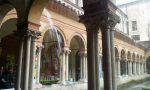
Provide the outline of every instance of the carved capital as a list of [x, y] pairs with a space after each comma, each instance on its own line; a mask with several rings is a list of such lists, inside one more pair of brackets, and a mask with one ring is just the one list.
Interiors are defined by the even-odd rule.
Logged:
[[113, 28], [117, 25], [116, 24], [120, 22], [120, 20], [119, 15], [118, 17], [115, 13], [111, 12], [105, 12], [107, 13], [102, 13], [101, 15], [100, 28], [105, 29], [112, 29], [110, 30], [115, 29]]
[[80, 16], [80, 22], [81, 22], [87, 27], [85, 28], [96, 29], [100, 29], [98, 28], [105, 29], [109, 29], [113, 30], [113, 28], [114, 28], [116, 24], [120, 22], [120, 20], [119, 16], [118, 16], [114, 13], [110, 11], [100, 11], [100, 12], [92, 14]]

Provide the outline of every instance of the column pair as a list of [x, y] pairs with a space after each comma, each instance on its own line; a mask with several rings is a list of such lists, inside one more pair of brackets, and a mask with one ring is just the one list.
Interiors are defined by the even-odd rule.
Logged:
[[120, 62], [121, 60], [118, 56], [117, 61], [117, 77], [120, 78], [121, 76], [121, 67], [119, 66], [121, 66]]
[[61, 67], [60, 72], [61, 83], [64, 84], [66, 84], [66, 80], [67, 82], [69, 78], [68, 73], [69, 71], [68, 70], [69, 62], [68, 64], [69, 60], [68, 62], [69, 56], [69, 55], [71, 51], [69, 48], [63, 48], [62, 51], [62, 58], [60, 64]]
[[16, 85], [15, 89], [18, 90], [32, 90], [33, 88], [33, 77], [34, 79], [33, 75], [34, 63], [35, 57], [34, 59], [35, 53], [35, 39], [42, 34], [38, 31], [33, 30], [29, 30], [27, 27], [27, 22], [25, 23], [19, 23], [17, 27], [18, 27], [18, 29], [15, 33], [16, 36], [20, 38], [22, 38], [20, 42], [20, 53], [18, 61], [17, 70], [17, 74]]
[[80, 58], [80, 81], [86, 82], [87, 81], [86, 78], [87, 74], [86, 76], [87, 72], [86, 67], [87, 63], [86, 65], [87, 62], [86, 57], [86, 52], [85, 51], [81, 51], [79, 52]]
[[[84, 7], [83, 6], [84, 11], [85, 11], [83, 16], [80, 16], [81, 22], [83, 22], [86, 28], [87, 34], [87, 52], [88, 70], [88, 90], [99, 90], [99, 78], [98, 67], [99, 69], [98, 58], [99, 53], [98, 50], [98, 34], [99, 30], [101, 30], [102, 36], [102, 46], [103, 50], [102, 51], [103, 59], [102, 59], [104, 75], [104, 90], [116, 90], [115, 75], [115, 63], [114, 47], [113, 38], [114, 33], [113, 29], [118, 22], [119, 22], [119, 18], [115, 13], [110, 11], [108, 5], [109, 2], [107, 0], [103, 2], [99, 1], [93, 1], [91, 2], [93, 3], [88, 3], [92, 1], [90, 1], [89, 2], [85, 0], [83, 3]], [[110, 44], [111, 42], [111, 46]], [[91, 7], [92, 6], [94, 7]]]

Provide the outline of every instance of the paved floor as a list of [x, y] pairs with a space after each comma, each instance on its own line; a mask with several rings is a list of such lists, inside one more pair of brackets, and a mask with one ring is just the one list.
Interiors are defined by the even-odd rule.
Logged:
[[47, 86], [43, 86], [42, 88], [34, 89], [37, 90], [87, 90], [87, 84], [83, 83], [72, 83], [64, 85], [60, 84], [58, 84]]
[[149, 80], [148, 82], [146, 82], [140, 83], [135, 85], [127, 86], [123, 88], [117, 89], [120, 90], [142, 90], [142, 88], [146, 85], [150, 84]]

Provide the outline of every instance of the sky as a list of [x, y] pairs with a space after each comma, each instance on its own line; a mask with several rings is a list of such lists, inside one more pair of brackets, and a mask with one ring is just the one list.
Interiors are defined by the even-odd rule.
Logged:
[[116, 0], [116, 4], [118, 5], [131, 2], [136, 1], [138, 0]]

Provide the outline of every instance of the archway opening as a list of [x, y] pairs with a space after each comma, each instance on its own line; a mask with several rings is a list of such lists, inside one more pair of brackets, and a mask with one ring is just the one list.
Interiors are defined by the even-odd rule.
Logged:
[[150, 73], [150, 55], [146, 60], [146, 70], [149, 75]]
[[71, 54], [70, 52], [69, 59], [69, 79], [72, 79], [74, 81], [78, 81], [82, 78], [81, 77], [82, 70], [81, 70], [83, 66], [82, 67], [83, 63], [81, 60], [82, 54], [82, 52], [84, 48], [84, 44], [82, 39], [78, 36], [74, 36], [71, 41], [70, 46]]
[[41, 67], [40, 74], [41, 72], [40, 77], [40, 82], [43, 84], [52, 84], [58, 82], [60, 79], [60, 62], [61, 58], [60, 51], [61, 53], [61, 48], [64, 44], [64, 41], [62, 36], [60, 32], [59, 32], [57, 27], [53, 27], [53, 28], [47, 31], [44, 36], [43, 41], [43, 46], [41, 58]]
[[126, 59], [125, 51], [123, 49], [121, 52], [121, 62], [120, 63], [121, 67], [120, 65], [121, 71], [121, 75], [125, 75], [126, 73], [126, 66], [125, 57]]

